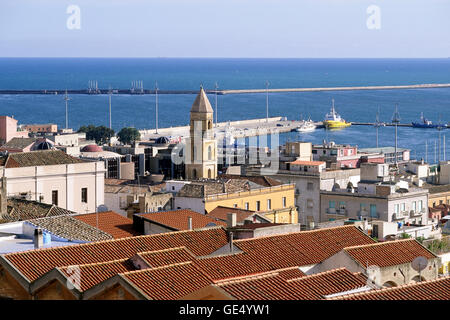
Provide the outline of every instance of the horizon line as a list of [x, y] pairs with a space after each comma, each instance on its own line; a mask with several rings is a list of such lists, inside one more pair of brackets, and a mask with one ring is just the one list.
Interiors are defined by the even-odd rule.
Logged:
[[380, 59], [401, 59], [405, 60], [420, 59], [450, 59], [450, 56], [446, 57], [442, 56], [443, 57], [203, 57], [199, 56], [185, 57], [159, 56], [126, 57], [122, 56], [56, 56], [21, 56], [17, 57], [11, 56], [0, 56], [0, 59], [256, 59], [314, 59], [320, 60], [335, 59], [339, 59], [343, 60], [354, 59]]

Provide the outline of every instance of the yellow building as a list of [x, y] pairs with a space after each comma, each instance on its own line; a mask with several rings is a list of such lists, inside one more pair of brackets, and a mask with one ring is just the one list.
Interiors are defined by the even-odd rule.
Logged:
[[203, 181], [193, 182], [184, 186], [175, 197], [175, 209], [190, 209], [200, 213], [207, 214], [219, 206], [240, 208], [257, 212], [263, 215], [270, 220], [276, 223], [298, 223], [298, 214], [294, 203], [295, 191], [295, 184], [283, 184], [267, 187], [255, 184], [243, 179], [230, 179], [225, 181], [216, 180], [214, 181]]
[[441, 204], [445, 204], [450, 205], [450, 185], [426, 185], [425, 188], [429, 189], [428, 203], [428, 207], [435, 207]]

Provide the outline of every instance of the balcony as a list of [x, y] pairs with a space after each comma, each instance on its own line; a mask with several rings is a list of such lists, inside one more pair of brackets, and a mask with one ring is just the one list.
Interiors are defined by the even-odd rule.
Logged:
[[419, 211], [417, 211], [411, 210], [410, 213], [410, 217], [418, 217], [422, 216], [425, 212], [425, 208], [423, 208]]
[[327, 214], [336, 214], [336, 209], [334, 208], [327, 208], [326, 211]]
[[327, 214], [336, 215], [347, 215], [347, 211], [348, 210], [344, 209], [327, 208], [326, 211]]
[[393, 216], [393, 220], [401, 220], [409, 217], [410, 215], [411, 214], [407, 211], [400, 211], [402, 212], [394, 213]]

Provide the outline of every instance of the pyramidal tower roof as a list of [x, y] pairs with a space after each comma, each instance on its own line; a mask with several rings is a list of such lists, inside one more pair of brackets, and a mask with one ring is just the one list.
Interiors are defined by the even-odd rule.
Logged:
[[194, 102], [190, 111], [191, 112], [209, 113], [213, 113], [213, 110], [206, 94], [203, 88], [202, 86]]

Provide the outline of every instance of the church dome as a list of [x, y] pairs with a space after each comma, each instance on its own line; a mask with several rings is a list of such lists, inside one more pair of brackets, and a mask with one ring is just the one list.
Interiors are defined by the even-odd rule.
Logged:
[[103, 150], [100, 146], [92, 144], [90, 145], [86, 145], [88, 146], [83, 147], [81, 151], [84, 152], [102, 152]]

